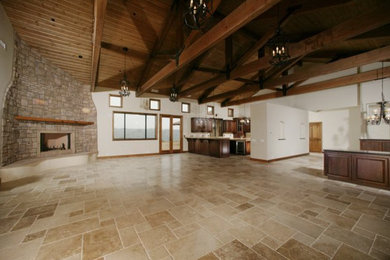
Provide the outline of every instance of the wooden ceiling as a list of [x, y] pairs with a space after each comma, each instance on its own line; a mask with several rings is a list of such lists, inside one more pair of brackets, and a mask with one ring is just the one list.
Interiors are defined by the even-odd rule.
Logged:
[[[123, 47], [127, 47], [126, 60], [126, 74], [131, 83], [131, 88], [141, 95], [148, 93], [167, 95], [174, 83], [180, 90], [179, 97], [198, 99], [199, 103], [212, 102], [221, 102], [225, 105], [232, 105], [285, 95], [290, 95], [340, 86], [333, 82], [312, 86], [302, 85], [307, 78], [374, 62], [390, 59], [390, 30], [389, 1], [377, 0], [267, 0], [214, 0], [212, 13], [202, 31], [191, 31], [183, 25], [182, 14], [186, 0], [2, 0], [1, 2], [20, 37], [55, 65], [66, 71], [85, 84], [91, 84], [95, 87], [119, 89], [119, 82], [123, 74], [125, 58]], [[274, 34], [279, 20], [289, 41], [291, 60], [283, 66], [272, 67], [269, 62], [269, 51], [265, 44]], [[373, 74], [348, 80], [362, 82], [371, 79]], [[256, 95], [262, 87], [272, 90], [272, 94]]]

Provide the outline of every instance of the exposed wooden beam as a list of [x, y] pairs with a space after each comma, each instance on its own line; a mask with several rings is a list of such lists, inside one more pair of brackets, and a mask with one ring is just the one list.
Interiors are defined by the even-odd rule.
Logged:
[[198, 40], [188, 47], [184, 49], [180, 57], [180, 61], [178, 65], [174, 62], [170, 62], [163, 68], [142, 85], [137, 93], [137, 96], [141, 95], [163, 80], [170, 76], [181, 68], [195, 59], [203, 53], [213, 47], [219, 42], [229, 36], [259, 15], [263, 13], [281, 0], [247, 0], [220, 22], [199, 38]]
[[156, 56], [158, 52], [161, 48], [167, 36], [169, 31], [172, 27], [172, 25], [176, 18], [178, 14], [178, 2], [177, 0], [173, 0], [170, 13], [166, 18], [164, 22], [164, 24], [159, 36], [157, 38], [154, 43], [153, 48], [142, 72], [139, 80], [137, 84], [137, 88], [139, 88], [145, 81], [151, 69]]
[[222, 74], [226, 72], [223, 70], [216, 69], [212, 68], [202, 67], [198, 67], [193, 69], [196, 71], [204, 72], [208, 73], [219, 74]]
[[299, 71], [290, 75], [272, 79], [268, 80], [265, 84], [265, 88], [273, 88], [280, 85], [286, 84], [303, 80], [314, 77], [328, 74], [360, 66], [390, 58], [390, 45], [385, 47], [366, 52], [361, 54], [346, 58], [335, 61], [327, 64], [317, 64], [304, 70]]
[[[331, 28], [297, 43], [290, 45], [290, 53], [291, 58], [295, 58], [306, 55], [310, 53], [332, 44], [351, 38], [379, 27], [390, 23], [390, 17], [387, 11], [390, 7], [390, 2], [386, 1], [380, 7], [358, 16], [352, 18]], [[269, 62], [271, 58], [268, 54], [265, 57], [238, 67], [231, 72], [231, 79], [233, 79], [247, 75], [269, 67], [271, 66]], [[218, 76], [210, 80], [200, 83], [183, 93], [184, 96], [224, 83], [227, 79], [223, 76]]]
[[[202, 100], [202, 103], [212, 102], [223, 99], [231, 98], [238, 95], [252, 92], [253, 94], [259, 91], [260, 89], [258, 85], [254, 84], [245, 84], [237, 89], [218, 94], [218, 95], [213, 96], [206, 98]], [[281, 68], [278, 68], [276, 71], [270, 70], [264, 75], [264, 78], [268, 79], [273, 77], [277, 77], [281, 75], [284, 71], [287, 71], [303, 58], [304, 57], [300, 57], [290, 62], [285, 66]], [[250, 79], [255, 80], [258, 76], [257, 74]], [[264, 88], [264, 84], [263, 82], [263, 86]]]
[[[329, 89], [347, 86], [360, 83], [378, 79], [378, 75], [382, 75], [382, 69], [377, 69], [365, 72], [348, 76], [341, 77], [320, 82], [316, 83], [309, 84], [294, 88], [289, 91], [289, 96], [307, 93]], [[284, 95], [280, 92], [277, 91], [272, 93], [247, 98], [228, 102], [223, 106], [230, 106], [237, 105], [270, 99], [281, 97]], [[386, 78], [390, 77], [390, 67], [385, 67], [383, 70], [383, 77]]]
[[94, 91], [97, 79], [98, 66], [99, 64], [101, 47], [101, 43], [103, 32], [104, 18], [107, 4], [107, 0], [95, 0], [94, 3], [94, 25], [92, 43], [93, 43], [92, 50], [91, 73], [91, 91]]

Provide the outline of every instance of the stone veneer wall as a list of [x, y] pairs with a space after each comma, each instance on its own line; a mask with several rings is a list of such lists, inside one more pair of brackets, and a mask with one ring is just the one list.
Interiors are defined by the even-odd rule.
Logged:
[[[15, 42], [16, 56], [14, 68], [15, 72], [15, 77], [11, 86], [8, 90], [4, 102], [2, 135], [3, 141], [1, 165], [6, 165], [19, 160], [37, 157], [39, 144], [38, 133], [42, 131], [72, 131], [75, 135], [75, 153], [88, 152], [97, 152], [97, 141], [96, 110], [92, 98], [89, 85], [84, 85], [62, 70], [54, 66], [36, 51], [29, 47], [26, 43], [16, 36]], [[88, 126], [81, 126], [61, 124], [50, 124], [38, 122], [20, 121], [14, 119], [15, 115], [25, 116], [72, 120], [93, 121], [95, 124]]]

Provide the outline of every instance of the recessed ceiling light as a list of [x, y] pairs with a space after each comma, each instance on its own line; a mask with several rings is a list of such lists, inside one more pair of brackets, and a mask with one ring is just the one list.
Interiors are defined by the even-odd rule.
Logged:
[[54, 18], [49, 19], [53, 22], [57, 21], [54, 19], [56, 18]]
[[84, 57], [82, 55], [78, 55], [78, 58], [82, 59]]

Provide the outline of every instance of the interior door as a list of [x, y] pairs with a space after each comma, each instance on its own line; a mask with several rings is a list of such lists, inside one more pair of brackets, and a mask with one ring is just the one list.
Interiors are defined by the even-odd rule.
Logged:
[[309, 142], [309, 151], [312, 152], [322, 152], [322, 122], [314, 122], [309, 124], [310, 135]]
[[166, 115], [160, 115], [160, 153], [167, 153], [182, 152], [183, 135], [182, 122], [182, 116]]

